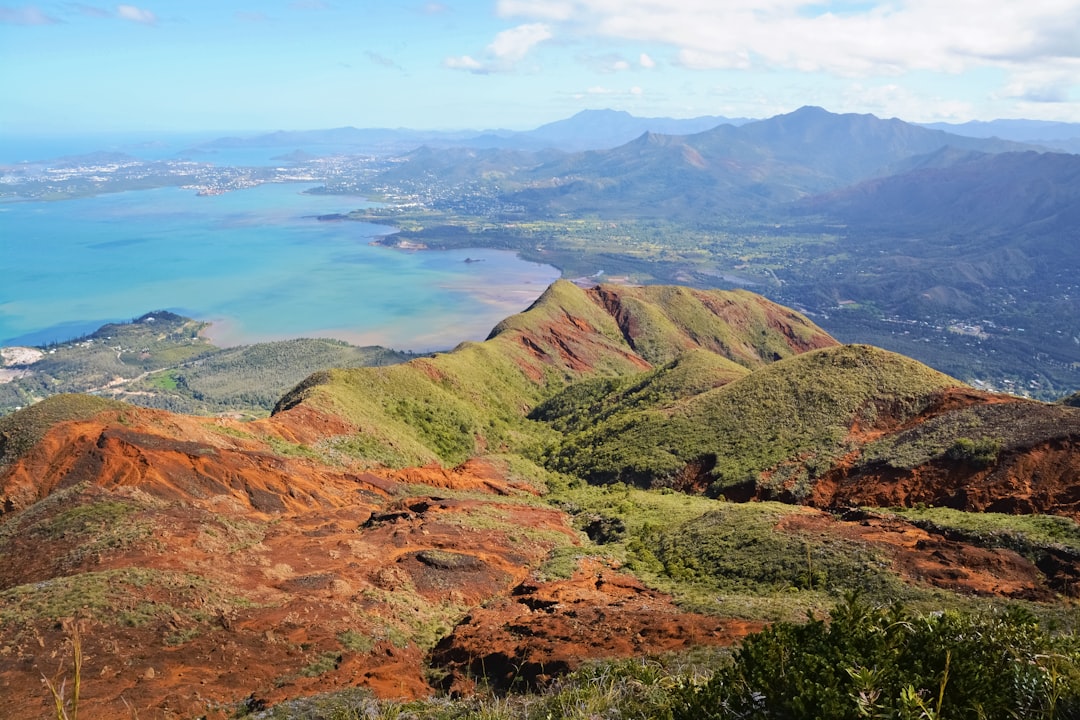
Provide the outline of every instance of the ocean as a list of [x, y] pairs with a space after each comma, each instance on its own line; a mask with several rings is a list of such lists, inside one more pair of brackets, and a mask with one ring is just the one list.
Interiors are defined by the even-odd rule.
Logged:
[[555, 268], [521, 260], [509, 252], [477, 249], [458, 251], [406, 251], [370, 245], [373, 238], [392, 232], [392, 228], [351, 221], [319, 221], [313, 216], [346, 212], [368, 205], [361, 197], [304, 195], [305, 184], [269, 184], [202, 198], [189, 189], [161, 188], [50, 202], [0, 203], [0, 345], [37, 345], [62, 341], [93, 331], [106, 322], [127, 321], [153, 310], [165, 309], [213, 323], [209, 335], [222, 346], [296, 337], [327, 337], [417, 351], [449, 348], [461, 341], [482, 339], [499, 320], [528, 306], [559, 274]]

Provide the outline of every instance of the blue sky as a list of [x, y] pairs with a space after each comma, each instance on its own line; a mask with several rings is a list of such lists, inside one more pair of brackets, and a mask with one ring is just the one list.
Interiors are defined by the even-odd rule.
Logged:
[[1080, 2], [1073, 0], [893, 0], [887, 2], [776, 0], [421, 0], [403, 2], [324, 0], [255, 2], [136, 0], [136, 4], [41, 2], [0, 5], [0, 135], [53, 134], [106, 131], [275, 130], [337, 127], [492, 128], [528, 129], [587, 108], [615, 108], [641, 116], [693, 116], [766, 117], [812, 103], [836, 112], [865, 112], [923, 122], [1019, 117], [1080, 122]]

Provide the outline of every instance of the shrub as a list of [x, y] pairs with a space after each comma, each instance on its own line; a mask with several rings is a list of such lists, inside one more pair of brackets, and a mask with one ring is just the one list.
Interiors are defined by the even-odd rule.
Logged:
[[950, 448], [946, 451], [945, 456], [950, 459], [968, 463], [975, 466], [981, 467], [994, 463], [1001, 449], [1001, 442], [995, 439], [983, 437], [977, 440], [961, 437], [956, 440]]
[[687, 685], [675, 709], [674, 720], [755, 717], [842, 719], [860, 717], [974, 720], [984, 718], [1069, 718], [1080, 714], [1080, 655], [1075, 637], [1053, 637], [1041, 628], [1031, 615], [1015, 610], [978, 615], [948, 611], [921, 617], [898, 608], [871, 607], [851, 597], [832, 612], [828, 621], [812, 620], [803, 624], [780, 623], [747, 639], [731, 664], [719, 669], [705, 685]]

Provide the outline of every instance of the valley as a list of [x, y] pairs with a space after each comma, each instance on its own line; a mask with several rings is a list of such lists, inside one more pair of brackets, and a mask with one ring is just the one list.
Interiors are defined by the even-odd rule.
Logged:
[[[120, 191], [169, 183], [220, 192], [249, 183], [315, 181], [323, 184], [309, 193], [362, 195], [381, 203], [345, 217], [392, 227], [383, 244], [436, 249], [490, 248], [516, 251], [523, 259], [555, 265], [565, 277], [592, 281], [613, 278], [635, 283], [675, 283], [698, 287], [746, 287], [805, 311], [843, 340], [868, 342], [905, 353], [979, 386], [1051, 401], [1080, 388], [1080, 331], [1068, 320], [1077, 314], [1075, 219], [1080, 156], [1051, 152], [1023, 142], [957, 135], [873, 116], [835, 115], [816, 107], [765, 120], [725, 124], [689, 135], [663, 135], [651, 130], [624, 145], [579, 151], [524, 149], [510, 141], [471, 147], [467, 138], [427, 137], [434, 145], [402, 153], [410, 138], [379, 144], [363, 131], [277, 135], [245, 141], [274, 153], [292, 143], [322, 142], [326, 158], [300, 151], [278, 154], [279, 166], [239, 168], [184, 163], [148, 164], [107, 156], [70, 160], [62, 182], [29, 164], [7, 178], [4, 191], [23, 198]], [[588, 128], [592, 116], [572, 119], [548, 140], [571, 150], [575, 128]], [[670, 126], [644, 120], [619, 132]], [[208, 148], [226, 150], [241, 141], [222, 142]]]

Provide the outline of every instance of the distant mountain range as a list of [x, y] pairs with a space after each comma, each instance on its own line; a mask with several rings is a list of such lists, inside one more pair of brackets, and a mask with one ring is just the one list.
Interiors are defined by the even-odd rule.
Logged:
[[[693, 253], [676, 250], [676, 233], [696, 233], [700, 257], [723, 258], [724, 266], [705, 270], [694, 282], [710, 287], [731, 268], [749, 268], [773, 288], [761, 290], [776, 299], [830, 315], [824, 325], [849, 339], [862, 338], [909, 354], [964, 378], [997, 377], [1003, 367], [1025, 385], [1072, 391], [1080, 337], [1068, 320], [1078, 312], [1074, 279], [1080, 271], [1075, 232], [1080, 220], [1080, 155], [1051, 152], [1042, 146], [994, 137], [972, 137], [871, 115], [837, 114], [813, 106], [742, 125], [723, 124], [689, 136], [648, 132], [617, 148], [571, 153], [426, 148], [403, 157], [383, 178], [402, 187], [439, 187], [450, 194], [435, 207], [468, 214], [468, 202], [455, 203], [450, 187], [467, 187], [462, 180], [483, 180], [486, 203], [476, 209], [496, 221], [543, 220], [557, 225], [569, 218], [602, 218], [633, 232], [653, 233], [677, 282], [695, 276]], [[962, 318], [979, 318], [973, 325], [1002, 328], [991, 349], [976, 347], [978, 362], [944, 342], [912, 344], [901, 326], [867, 325], [873, 312], [945, 328]], [[609, 244], [594, 260], [597, 268], [654, 277], [665, 270], [639, 241], [636, 252]], [[496, 245], [530, 252], [540, 243], [526, 234], [511, 242], [500, 236]], [[409, 239], [438, 246], [448, 231], [434, 230]], [[842, 301], [871, 315], [829, 313]], [[591, 252], [589, 241], [567, 244], [563, 254]], [[748, 243], [738, 254], [724, 238]], [[487, 242], [481, 233], [469, 233], [469, 244]], [[564, 242], [557, 237], [544, 238], [545, 248]], [[633, 222], [652, 228], [633, 230]]]
[[635, 214], [667, 218], [745, 217], [814, 194], [832, 191], [867, 179], [889, 175], [914, 158], [939, 152], [944, 148], [985, 153], [1028, 150], [1033, 146], [994, 138], [986, 139], [953, 135], [896, 120], [882, 120], [870, 115], [834, 114], [820, 108], [806, 106], [794, 112], [737, 126], [726, 124], [695, 134], [681, 136], [646, 133], [629, 143], [613, 149], [573, 154], [537, 166], [521, 179], [525, 187], [510, 198], [535, 214], [623, 212], [632, 207]]
[[727, 118], [719, 116], [705, 116], [687, 119], [636, 117], [624, 111], [604, 110], [584, 110], [569, 118], [546, 124], [528, 132], [499, 129], [476, 131], [424, 131], [401, 128], [395, 129], [346, 127], [322, 130], [282, 131], [250, 137], [223, 137], [198, 146], [196, 150], [268, 147], [292, 148], [322, 146], [333, 152], [367, 152], [380, 153], [407, 152], [421, 146], [442, 147], [496, 148], [526, 150], [554, 149], [569, 152], [609, 148], [621, 145], [647, 132], [670, 134], [693, 134], [724, 124], [738, 125], [750, 121], [744, 118]]
[[[649, 131], [616, 148], [571, 153], [514, 151], [508, 149], [422, 148], [407, 155], [382, 177], [397, 182], [435, 176], [450, 182], [471, 178], [497, 178], [507, 201], [525, 207], [530, 217], [554, 216], [565, 213], [644, 217], [712, 223], [735, 217], [772, 217], [784, 207], [835, 215], [844, 221], [896, 227], [1001, 231], [1037, 221], [1047, 233], [1047, 222], [1069, 223], [1078, 198], [1074, 179], [1080, 156], [1046, 152], [1042, 147], [1001, 138], [959, 135], [873, 115], [835, 114], [818, 107], [805, 107], [791, 113], [740, 125], [722, 124], [694, 134], [674, 135]], [[602, 114], [589, 117], [629, 123], [631, 116]], [[534, 131], [555, 134], [554, 125]]]
[[[275, 132], [245, 137], [222, 137], [194, 147], [193, 151], [209, 151], [225, 149], [277, 147], [289, 150], [319, 146], [330, 152], [402, 153], [424, 145], [443, 148], [456, 147], [537, 150], [549, 149], [570, 152], [611, 149], [629, 142], [646, 133], [669, 135], [693, 135], [724, 125], [741, 126], [757, 122], [750, 118], [734, 118], [710, 115], [684, 119], [663, 117], [637, 117], [627, 112], [608, 109], [592, 109], [579, 112], [571, 117], [542, 125], [532, 130], [518, 131], [505, 129], [430, 131], [401, 128], [341, 128]], [[1067, 152], [1080, 152], [1080, 123], [1072, 123], [1017, 119], [1001, 119], [990, 121], [972, 121], [964, 123], [923, 123], [921, 127], [964, 137], [1009, 140]], [[883, 122], [902, 122], [894, 119]]]
[[942, 123], [930, 123], [923, 126], [956, 134], [974, 137], [996, 137], [1041, 145], [1048, 148], [1073, 153], [1080, 152], [1080, 123], [1073, 123], [1018, 119], [1000, 119], [991, 121], [972, 121], [958, 124]]
[[806, 201], [802, 207], [841, 219], [846, 223], [888, 232], [893, 235], [1010, 234], [1014, 240], [1024, 237], [1042, 237], [1072, 230], [1080, 225], [1080, 156], [1061, 153], [1041, 153], [1028, 151], [991, 154], [973, 153], [952, 157], [952, 162], [943, 166], [927, 165], [902, 173], [869, 181]]

